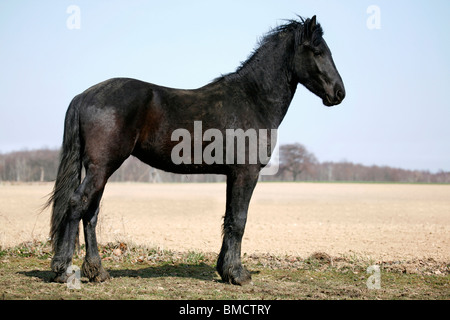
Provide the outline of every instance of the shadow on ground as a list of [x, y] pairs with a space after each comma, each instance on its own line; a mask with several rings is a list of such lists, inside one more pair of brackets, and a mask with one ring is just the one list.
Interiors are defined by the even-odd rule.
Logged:
[[[210, 281], [215, 281], [222, 282], [216, 270], [213, 266], [203, 263], [198, 264], [188, 264], [153, 266], [145, 267], [139, 266], [136, 268], [119, 269], [109, 268], [105, 268], [109, 273], [112, 278], [157, 278], [172, 277], [189, 278]], [[49, 270], [32, 270], [30, 271], [21, 271], [17, 273], [25, 276], [38, 278], [44, 282], [52, 282], [52, 278], [54, 277], [54, 273]], [[260, 271], [250, 271], [251, 274], [258, 274]], [[87, 279], [82, 276], [82, 282], [87, 282]]]

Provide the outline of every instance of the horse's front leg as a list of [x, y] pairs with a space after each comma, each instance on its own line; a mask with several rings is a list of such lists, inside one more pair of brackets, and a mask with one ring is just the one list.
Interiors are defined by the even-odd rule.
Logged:
[[242, 266], [241, 259], [241, 244], [247, 218], [247, 213], [250, 200], [258, 179], [259, 169], [251, 167], [251, 170], [243, 170], [239, 172], [233, 172], [227, 176], [227, 188], [226, 211], [223, 226], [223, 241], [217, 264], [217, 270], [223, 281], [238, 285], [242, 285], [251, 281], [251, 274]]

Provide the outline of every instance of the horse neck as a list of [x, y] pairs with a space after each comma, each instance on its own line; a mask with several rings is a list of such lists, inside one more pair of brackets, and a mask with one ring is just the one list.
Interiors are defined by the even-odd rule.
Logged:
[[263, 119], [268, 119], [270, 128], [278, 128], [286, 113], [295, 93], [298, 81], [293, 71], [291, 58], [287, 57], [288, 48], [286, 48], [288, 41], [280, 42], [276, 43], [265, 43], [243, 65], [231, 78], [234, 79], [235, 85], [240, 87], [247, 96], [247, 100], [252, 102], [256, 111], [261, 114]]

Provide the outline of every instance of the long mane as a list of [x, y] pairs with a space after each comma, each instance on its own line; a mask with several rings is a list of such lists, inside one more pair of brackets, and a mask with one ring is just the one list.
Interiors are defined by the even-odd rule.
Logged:
[[213, 80], [213, 82], [219, 81], [227, 77], [231, 77], [240, 73], [244, 69], [255, 61], [259, 55], [274, 47], [275, 44], [285, 39], [290, 35], [294, 37], [294, 46], [296, 47], [304, 43], [306, 39], [310, 39], [311, 44], [316, 45], [321, 41], [323, 34], [323, 30], [320, 24], [317, 23], [311, 31], [311, 19], [305, 19], [302, 17], [298, 16], [299, 20], [291, 19], [293, 20], [284, 20], [286, 23], [273, 28], [263, 36], [259, 40], [255, 48], [248, 57], [248, 58], [239, 65], [235, 72], [223, 75]]

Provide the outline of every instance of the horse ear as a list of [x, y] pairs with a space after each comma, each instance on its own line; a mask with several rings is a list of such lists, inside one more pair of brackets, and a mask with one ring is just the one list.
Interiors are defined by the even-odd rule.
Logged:
[[314, 31], [317, 25], [316, 15], [315, 15], [311, 18], [309, 18], [305, 21], [301, 20], [304, 22], [304, 28], [303, 28], [299, 39], [300, 41], [299, 43], [306, 41], [310, 41], [312, 37]]
[[316, 27], [317, 22], [316, 21], [316, 15], [315, 15], [311, 18], [310, 25], [310, 32], [314, 32], [313, 31]]

